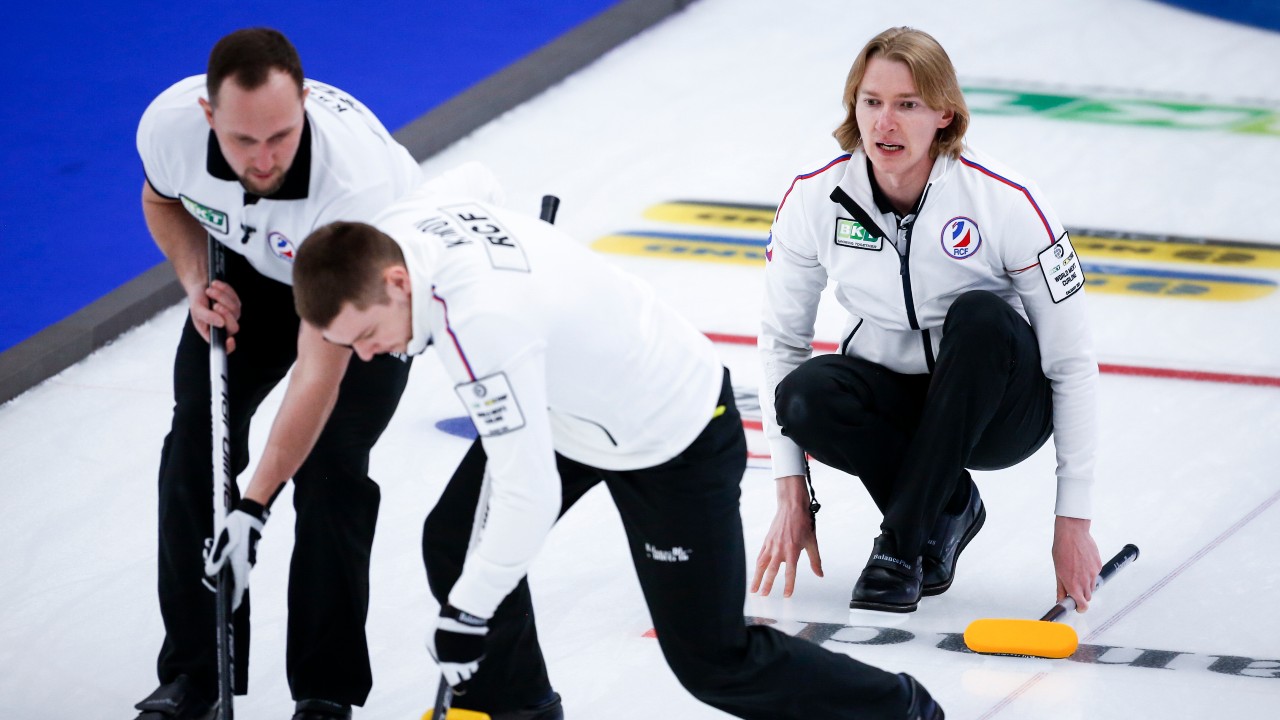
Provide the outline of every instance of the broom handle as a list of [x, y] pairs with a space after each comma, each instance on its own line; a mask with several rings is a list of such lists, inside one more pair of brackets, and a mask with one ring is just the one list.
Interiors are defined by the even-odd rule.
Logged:
[[[1137, 559], [1139, 555], [1139, 550], [1134, 544], [1126, 544], [1123, 549], [1104, 565], [1095, 581], [1094, 590], [1101, 588], [1114, 574]], [[1068, 595], [1047, 612], [1040, 620], [1045, 621], [1055, 621], [1063, 617], [1067, 612], [1076, 608], [1076, 601]]]

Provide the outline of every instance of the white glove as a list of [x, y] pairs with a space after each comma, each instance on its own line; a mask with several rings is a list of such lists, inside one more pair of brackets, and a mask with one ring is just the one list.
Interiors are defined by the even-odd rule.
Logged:
[[488, 631], [486, 620], [446, 604], [442, 609], [434, 632], [428, 635], [427, 647], [432, 657], [436, 660], [447, 683], [460, 694], [465, 691], [465, 684], [476, 672], [485, 654], [485, 637]]
[[239, 608], [248, 586], [250, 572], [256, 561], [256, 548], [269, 513], [261, 504], [249, 499], [241, 499], [235, 510], [227, 516], [223, 527], [216, 540], [207, 540], [204, 555], [204, 584], [212, 589], [216, 589], [217, 576], [228, 562], [232, 572], [232, 612]]

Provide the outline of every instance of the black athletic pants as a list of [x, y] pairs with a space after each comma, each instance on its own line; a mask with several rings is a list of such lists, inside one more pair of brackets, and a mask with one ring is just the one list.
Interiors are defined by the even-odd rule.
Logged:
[[966, 469], [988, 470], [1009, 467], [1029, 457], [1047, 441], [1052, 429], [1050, 385], [1041, 368], [1039, 349], [1032, 328], [1009, 304], [989, 291], [971, 291], [959, 297], [948, 311], [940, 349], [932, 375], [902, 375], [866, 360], [840, 355], [815, 356], [787, 375], [777, 387], [775, 403], [782, 432], [818, 461], [859, 477], [884, 517], [881, 530], [893, 533], [897, 552], [909, 559], [919, 555], [939, 514], [949, 504], [955, 505], [967, 499], [971, 479]]
[[[738, 717], [765, 720], [831, 718], [900, 718], [906, 707], [905, 691], [895, 675], [766, 627], [745, 625], [743, 611], [746, 583], [746, 562], [739, 509], [740, 485], [746, 462], [745, 440], [727, 371], [719, 401], [726, 409], [676, 458], [655, 467], [632, 471], [609, 471], [590, 467], [556, 455], [562, 483], [562, 514], [592, 486], [604, 482], [622, 517], [634, 565], [656, 630], [659, 646], [678, 680], [699, 700]], [[485, 657], [457, 705], [494, 714], [533, 704], [547, 697], [551, 689], [535, 630], [527, 579], [500, 604], [490, 624]], [[423, 552], [432, 593], [443, 603], [461, 572], [483, 480], [485, 456], [479, 441], [469, 451], [424, 525]]]
[[[367, 364], [353, 357], [335, 408], [314, 449], [294, 478], [295, 536], [288, 591], [287, 673], [294, 699], [316, 698], [361, 705], [372, 683], [364, 625], [368, 607], [369, 560], [380, 497], [379, 487], [368, 477], [369, 451], [391, 419], [407, 380], [409, 363], [384, 355]], [[212, 533], [211, 422], [208, 347], [188, 318], [177, 351], [174, 370], [175, 406], [171, 430], [164, 443], [159, 476], [159, 598], [166, 634], [157, 662], [160, 683], [172, 682], [180, 673], [190, 676], [198, 693], [216, 696], [215, 595], [202, 585], [202, 544]], [[299, 320], [294, 310], [291, 288], [256, 273], [241, 256], [227, 252], [227, 280], [243, 302], [235, 351], [227, 357], [233, 473], [238, 476], [248, 465], [247, 441], [252, 417], [263, 399], [282, 379], [296, 358]], [[246, 693], [249, 638], [248, 594], [235, 618], [236, 692]]]

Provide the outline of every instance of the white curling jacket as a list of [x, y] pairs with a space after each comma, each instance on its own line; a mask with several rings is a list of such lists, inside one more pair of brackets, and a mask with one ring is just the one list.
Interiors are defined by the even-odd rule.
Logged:
[[838, 350], [904, 374], [930, 373], [941, 344], [943, 322], [953, 301], [968, 290], [986, 290], [1000, 296], [1029, 321], [1037, 337], [1044, 373], [1051, 383], [1057, 467], [1056, 515], [1090, 518], [1097, 430], [1096, 383], [1098, 369], [1087, 321], [1083, 273], [1066, 232], [1033, 183], [967, 146], [959, 159], [937, 158], [916, 212], [900, 220], [886, 203], [877, 203], [866, 156], [860, 148], [794, 180], [779, 206], [768, 246], [760, 346], [764, 375], [760, 396], [776, 477], [804, 474], [803, 450], [780, 432], [773, 407], [774, 391], [781, 379], [811, 356], [815, 317], [821, 292], [831, 280], [836, 300], [849, 313]]
[[369, 221], [381, 210], [419, 185], [422, 180], [420, 167], [367, 107], [341, 89], [310, 79], [303, 81], [309, 92], [304, 104], [306, 118], [298, 151], [281, 188], [268, 198], [246, 192], [223, 154], [198, 101], [205, 98], [205, 75], [195, 75], [173, 84], [150, 103], [139, 123], [136, 141], [149, 185], [160, 196], [181, 201], [185, 210], [228, 250], [242, 255], [259, 274], [291, 286], [293, 258], [299, 245], [314, 229], [337, 220]]
[[659, 298], [653, 289], [613, 267], [554, 226], [495, 204], [473, 163], [382, 212], [374, 224], [397, 241], [404, 253], [412, 284], [412, 336], [407, 352], [418, 355], [433, 343], [479, 433], [486, 455], [490, 498], [484, 528], [448, 600], [456, 607], [486, 618], [523, 577], [559, 513], [562, 493], [554, 453], [593, 467], [611, 470], [643, 469], [669, 461], [689, 446], [713, 418], [724, 371], [711, 342]]

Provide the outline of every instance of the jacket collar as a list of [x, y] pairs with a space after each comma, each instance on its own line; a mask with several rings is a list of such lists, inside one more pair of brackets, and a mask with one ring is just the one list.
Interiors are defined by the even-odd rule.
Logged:
[[[881, 214], [895, 217], [897, 213], [888, 197], [883, 192], [875, 178], [870, 159], [860, 148], [852, 160], [857, 160], [861, 156], [862, 162], [857, 164], [850, 162], [850, 172], [857, 172], [856, 168], [860, 166], [864, 169], [865, 176], [874, 203]], [[947, 155], [943, 155], [935, 159], [923, 192], [928, 192], [931, 187], [942, 184], [958, 161]]]

